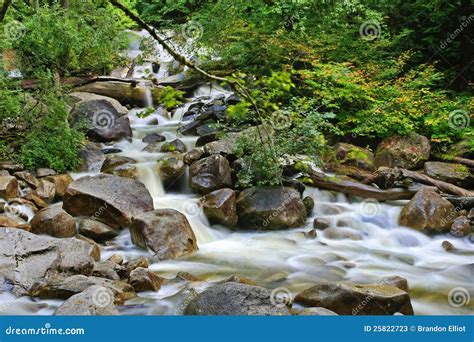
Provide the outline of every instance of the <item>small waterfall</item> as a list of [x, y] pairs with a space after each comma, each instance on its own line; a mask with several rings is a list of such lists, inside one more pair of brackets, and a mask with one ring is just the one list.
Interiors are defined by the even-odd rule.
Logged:
[[161, 180], [157, 171], [156, 162], [150, 162], [146, 163], [142, 163], [136, 165], [138, 169], [139, 179], [146, 186], [155, 202], [159, 198], [165, 196], [165, 191], [162, 184]]
[[154, 108], [153, 98], [152, 93], [150, 89], [151, 88], [145, 87], [144, 96], [144, 103], [146, 108]]

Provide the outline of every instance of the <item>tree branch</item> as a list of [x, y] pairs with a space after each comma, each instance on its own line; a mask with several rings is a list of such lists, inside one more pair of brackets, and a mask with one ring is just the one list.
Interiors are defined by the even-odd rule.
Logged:
[[12, 3], [12, 0], [4, 0], [2, 7], [0, 9], [0, 21], [4, 21], [3, 20], [5, 17], [8, 10], [8, 9]]

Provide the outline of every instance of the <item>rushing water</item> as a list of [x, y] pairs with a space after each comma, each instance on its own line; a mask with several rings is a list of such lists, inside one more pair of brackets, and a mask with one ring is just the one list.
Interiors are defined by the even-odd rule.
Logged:
[[[148, 133], [161, 133], [169, 140], [180, 138], [190, 150], [198, 137], [181, 136], [177, 130], [189, 105], [194, 101], [231, 94], [220, 88], [207, 86], [198, 89], [188, 103], [171, 115], [159, 107], [149, 118], [142, 119], [136, 116], [142, 109], [132, 109], [129, 113], [134, 135], [131, 141], [121, 141], [112, 146], [123, 150], [119, 155], [130, 157], [137, 161], [139, 179], [144, 183], [154, 199], [155, 208], [173, 208], [186, 215], [197, 237], [199, 250], [191, 256], [181, 259], [154, 263], [149, 267], [162, 276], [172, 280], [178, 272], [188, 272], [203, 280], [193, 282], [173, 280], [167, 283], [156, 293], [140, 293], [138, 298], [129, 301], [120, 309], [123, 314], [142, 315], [181, 314], [184, 306], [194, 295], [214, 282], [218, 282], [232, 275], [247, 277], [268, 288], [285, 287], [295, 295], [300, 291], [323, 281], [380, 282], [383, 277], [397, 275], [408, 279], [413, 306], [416, 314], [473, 314], [472, 299], [471, 306], [456, 307], [448, 303], [448, 292], [454, 288], [463, 287], [473, 294], [474, 272], [474, 244], [467, 239], [453, 238], [447, 235], [428, 236], [411, 229], [400, 227], [397, 222], [404, 201], [375, 205], [368, 211], [365, 203], [360, 199], [350, 199], [344, 195], [308, 187], [304, 196], [311, 196], [316, 202], [315, 209], [306, 226], [296, 229], [266, 232], [252, 232], [232, 231], [220, 226], [211, 227], [198, 205], [198, 196], [191, 193], [185, 179], [178, 192], [169, 192], [163, 186], [157, 173], [156, 162], [167, 154], [145, 152], [142, 138]], [[17, 314], [51, 314], [61, 301], [37, 301], [26, 297], [17, 299], [7, 292], [0, 293], [0, 313]], [[151, 256], [146, 252], [137, 248], [131, 243], [129, 231], [125, 230], [102, 250], [102, 256], [104, 260], [117, 252], [127, 260], [140, 256]], [[318, 229], [316, 238], [307, 238], [304, 233], [312, 229], [314, 217], [330, 219], [333, 226], [341, 227], [359, 236], [361, 240], [343, 239], [331, 239]], [[457, 249], [456, 253], [446, 252], [441, 245], [444, 240], [450, 241]], [[156, 77], [168, 77], [166, 70], [159, 70]], [[134, 77], [142, 77], [143, 67], [135, 72]], [[75, 174], [76, 179], [85, 174]]]

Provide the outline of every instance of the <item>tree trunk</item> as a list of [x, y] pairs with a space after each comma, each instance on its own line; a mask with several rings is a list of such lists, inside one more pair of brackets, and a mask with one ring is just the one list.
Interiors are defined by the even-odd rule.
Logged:
[[2, 7], [0, 9], [0, 21], [4, 21], [3, 20], [5, 17], [8, 10], [8, 9], [12, 3], [12, 0], [4, 0]]

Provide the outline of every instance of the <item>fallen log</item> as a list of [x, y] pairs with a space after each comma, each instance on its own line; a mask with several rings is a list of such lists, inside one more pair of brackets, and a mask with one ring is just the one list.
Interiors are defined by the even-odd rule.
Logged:
[[465, 165], [474, 168], [474, 160], [458, 157], [453, 156], [444, 154], [433, 154], [432, 157], [436, 160], [440, 161], [456, 163]]
[[333, 172], [339, 175], [344, 175], [355, 179], [361, 181], [366, 179], [372, 175], [372, 173], [368, 171], [362, 170], [358, 168], [352, 166], [340, 165], [331, 165], [327, 167], [324, 169], [330, 172]]
[[307, 172], [308, 176], [302, 180], [305, 184], [323, 189], [335, 191], [359, 197], [374, 199], [380, 201], [403, 200], [409, 200], [415, 195], [416, 191], [404, 190], [400, 191], [395, 189], [384, 190], [355, 181], [346, 179], [336, 176], [329, 176], [329, 175], [311, 170]]
[[[60, 83], [63, 85], [73, 87], [78, 87], [89, 84], [97, 82], [116, 82], [127, 83], [133, 86], [137, 85], [145, 81], [137, 79], [129, 78], [118, 78], [106, 76], [78, 76], [76, 77], [61, 78]], [[27, 79], [21, 81], [21, 88], [25, 90], [36, 89], [42, 85], [39, 80], [33, 79]], [[151, 81], [149, 86], [152, 86]]]
[[464, 197], [469, 197], [474, 196], [474, 192], [462, 188], [447, 182], [434, 179], [424, 174], [400, 168], [381, 168], [372, 174], [372, 175], [361, 183], [367, 185], [373, 183], [384, 189], [390, 188], [395, 182], [404, 180], [405, 179], [410, 179], [419, 183], [436, 187], [441, 192], [448, 194]]

